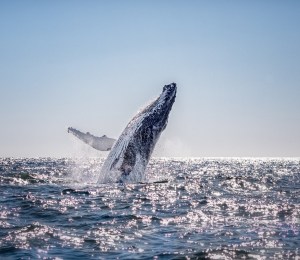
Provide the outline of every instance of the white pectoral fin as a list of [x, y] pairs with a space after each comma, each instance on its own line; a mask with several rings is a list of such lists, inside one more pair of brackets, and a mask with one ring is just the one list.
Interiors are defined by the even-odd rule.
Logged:
[[70, 133], [71, 133], [79, 139], [81, 140], [95, 149], [101, 151], [106, 151], [110, 150], [115, 142], [115, 139], [111, 138], [109, 138], [106, 136], [98, 137], [91, 134], [89, 132], [85, 133], [82, 132], [74, 128], [70, 127], [68, 129], [69, 134]]

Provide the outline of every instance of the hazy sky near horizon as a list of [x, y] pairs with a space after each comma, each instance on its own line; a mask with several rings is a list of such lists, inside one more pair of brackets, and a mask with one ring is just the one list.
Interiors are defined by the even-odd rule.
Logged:
[[98, 154], [67, 133], [67, 127], [71, 126], [98, 135], [106, 135], [117, 138], [136, 111], [161, 93], [163, 85], [176, 81], [178, 87], [177, 98], [171, 112], [168, 125], [159, 142], [156, 154], [162, 156], [249, 156], [259, 157], [300, 156], [300, 1], [6, 1], [0, 1], [0, 114], [1, 118], [0, 139], [0, 157], [74, 156], [83, 153]]

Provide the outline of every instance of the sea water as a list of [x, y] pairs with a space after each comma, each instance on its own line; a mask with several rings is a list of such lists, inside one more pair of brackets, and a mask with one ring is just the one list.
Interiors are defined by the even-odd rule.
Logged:
[[122, 184], [113, 183], [96, 185], [103, 159], [71, 159], [39, 158], [35, 159], [21, 158], [1, 158], [0, 163], [0, 259], [244, 259], [300, 259], [300, 159], [228, 158], [155, 158], [150, 161], [142, 183]]

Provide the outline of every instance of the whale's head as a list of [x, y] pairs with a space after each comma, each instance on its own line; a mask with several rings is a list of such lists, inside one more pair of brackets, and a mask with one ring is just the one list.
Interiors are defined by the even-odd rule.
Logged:
[[153, 103], [148, 106], [148, 110], [146, 107], [145, 115], [146, 123], [148, 120], [150, 126], [155, 130], [160, 132], [164, 130], [167, 124], [168, 117], [176, 97], [176, 93], [177, 89], [175, 82], [164, 86], [161, 94]]
[[173, 83], [164, 86], [162, 92], [159, 97], [152, 102], [137, 114], [131, 121], [128, 126], [134, 132], [135, 140], [139, 143], [137, 147], [139, 147], [143, 157], [149, 159], [156, 143], [161, 133], [166, 127], [168, 121], [168, 117], [171, 110], [176, 97], [177, 88], [175, 83]]

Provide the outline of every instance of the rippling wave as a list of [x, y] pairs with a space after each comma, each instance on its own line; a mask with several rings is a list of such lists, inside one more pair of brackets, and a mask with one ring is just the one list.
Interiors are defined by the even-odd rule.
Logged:
[[222, 159], [192, 158], [173, 159], [157, 158], [150, 161], [144, 183], [122, 185], [118, 184], [96, 184], [103, 160], [94, 158], [81, 160], [44, 158], [30, 159], [1, 158], [0, 163], [0, 259], [34, 259], [39, 258], [52, 259], [56, 258], [67, 259], [198, 259], [282, 258], [286, 259], [300, 257], [300, 159]]

